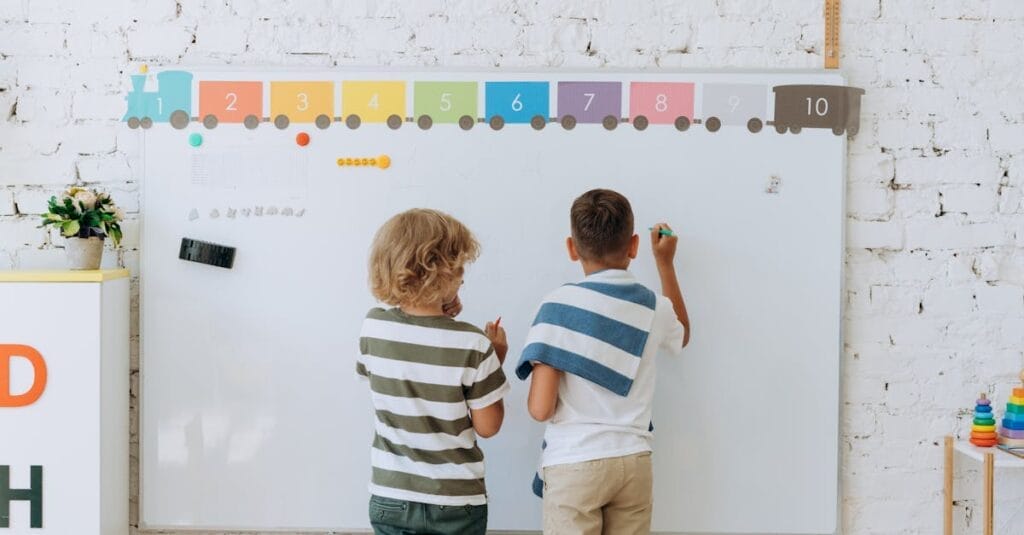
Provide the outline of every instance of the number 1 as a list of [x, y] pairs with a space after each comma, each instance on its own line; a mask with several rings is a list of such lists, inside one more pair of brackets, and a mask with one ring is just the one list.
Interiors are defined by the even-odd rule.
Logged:
[[157, 100], [158, 108], [158, 115], [162, 115], [162, 98], [159, 97], [155, 100]]

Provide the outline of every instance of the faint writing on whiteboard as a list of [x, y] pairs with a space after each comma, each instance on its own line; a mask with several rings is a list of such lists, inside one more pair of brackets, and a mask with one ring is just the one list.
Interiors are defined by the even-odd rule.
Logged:
[[[261, 217], [265, 215], [268, 216], [278, 216], [302, 218], [305, 214], [305, 208], [282, 207], [258, 205], [253, 207], [244, 207], [240, 208], [232, 207], [227, 207], [222, 211], [217, 208], [213, 208], [206, 212], [206, 219], [218, 219], [223, 215], [228, 219], [235, 219], [240, 215], [245, 218], [253, 216]], [[187, 216], [188, 220], [193, 221], [201, 219], [199, 209], [191, 208]]]
[[307, 163], [305, 155], [284, 155], [270, 151], [234, 150], [229, 152], [208, 153], [199, 153], [191, 155], [191, 173], [190, 182], [193, 187], [208, 190], [225, 190], [249, 195], [254, 194], [284, 196], [288, 198], [305, 198], [307, 193]]

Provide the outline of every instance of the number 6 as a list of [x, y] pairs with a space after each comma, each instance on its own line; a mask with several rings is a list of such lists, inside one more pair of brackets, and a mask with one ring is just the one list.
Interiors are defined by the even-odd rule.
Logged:
[[511, 104], [512, 110], [517, 112], [523, 110], [523, 104], [520, 100], [521, 94], [517, 93]]

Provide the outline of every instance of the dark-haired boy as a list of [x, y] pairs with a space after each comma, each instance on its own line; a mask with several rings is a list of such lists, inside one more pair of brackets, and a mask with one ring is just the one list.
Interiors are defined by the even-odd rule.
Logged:
[[532, 326], [516, 374], [523, 380], [532, 373], [528, 404], [529, 412], [537, 421], [548, 421], [540, 475], [535, 481], [535, 493], [543, 495], [544, 533], [549, 534], [649, 534], [652, 510], [651, 419], [657, 352], [678, 354], [689, 340], [689, 321], [673, 265], [677, 239], [667, 224], [659, 223], [651, 232], [652, 248], [661, 280], [662, 297], [640, 284], [627, 269], [638, 252], [639, 238], [634, 232], [633, 214], [628, 199], [615, 191], [599, 189], [588, 191], [575, 200], [570, 213], [572, 236], [566, 240], [570, 259], [580, 262], [586, 277], [578, 283], [563, 286], [545, 297]]

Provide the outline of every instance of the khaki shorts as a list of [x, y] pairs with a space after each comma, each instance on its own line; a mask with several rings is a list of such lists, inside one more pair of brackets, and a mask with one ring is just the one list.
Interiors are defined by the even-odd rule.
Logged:
[[638, 454], [571, 464], [550, 466], [543, 469], [544, 489], [543, 505], [544, 531], [545, 535], [645, 535], [650, 533], [653, 476], [650, 451]]

